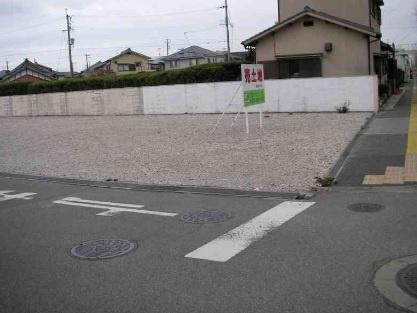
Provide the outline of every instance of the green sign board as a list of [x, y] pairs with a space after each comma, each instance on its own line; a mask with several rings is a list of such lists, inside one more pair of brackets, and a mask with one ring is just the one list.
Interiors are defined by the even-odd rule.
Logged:
[[249, 107], [254, 105], [263, 104], [265, 103], [265, 89], [254, 89], [256, 90], [252, 90], [244, 91], [244, 105], [245, 107]]

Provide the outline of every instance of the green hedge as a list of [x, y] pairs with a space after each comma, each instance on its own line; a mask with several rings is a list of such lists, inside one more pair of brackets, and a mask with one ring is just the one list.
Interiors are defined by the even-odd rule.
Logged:
[[162, 72], [146, 72], [119, 76], [113, 75], [69, 79], [57, 81], [16, 82], [4, 83], [0, 83], [0, 96], [21, 95], [46, 93], [75, 91], [99, 89], [150, 86], [165, 85], [198, 83], [232, 81], [240, 80], [241, 71], [240, 68], [241, 63], [217, 63], [215, 64], [208, 64], [195, 66], [184, 69], [171, 70]]

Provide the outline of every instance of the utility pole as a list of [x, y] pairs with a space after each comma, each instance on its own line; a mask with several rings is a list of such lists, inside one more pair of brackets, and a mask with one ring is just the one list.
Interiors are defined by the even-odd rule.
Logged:
[[67, 28], [66, 30], [68, 37], [68, 44], [69, 58], [70, 70], [71, 78], [73, 75], [73, 68], [72, 55], [72, 51], [71, 51], [73, 43], [73, 39], [71, 37], [71, 32], [72, 28], [71, 21], [71, 16], [68, 15], [67, 9], [65, 9], [66, 15]]
[[9, 70], [9, 63], [10, 62], [6, 61], [6, 67], [7, 73]]
[[171, 40], [170, 39], [166, 39], [166, 49], [167, 57], [169, 55], [170, 45]]
[[228, 4], [227, 0], [225, 0], [225, 5], [219, 8], [225, 9], [225, 24], [226, 28], [227, 44], [227, 61], [230, 62], [231, 58], [230, 45], [230, 41], [229, 24], [229, 19], [228, 8]]
[[86, 67], [87, 71], [89, 69], [89, 65], [88, 58], [91, 56], [89, 54], [85, 54], [86, 62]]

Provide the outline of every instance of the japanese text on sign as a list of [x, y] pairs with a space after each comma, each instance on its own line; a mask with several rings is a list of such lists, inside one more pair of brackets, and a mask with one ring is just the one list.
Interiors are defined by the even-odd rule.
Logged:
[[251, 106], [265, 103], [264, 73], [264, 69], [262, 64], [242, 64], [242, 80], [244, 96], [244, 106], [247, 107]]

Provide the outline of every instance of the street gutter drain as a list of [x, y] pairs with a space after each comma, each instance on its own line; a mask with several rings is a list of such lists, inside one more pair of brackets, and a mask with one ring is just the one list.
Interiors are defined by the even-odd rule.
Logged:
[[180, 216], [179, 219], [180, 220], [186, 223], [201, 224], [205, 224], [218, 223], [223, 222], [232, 218], [232, 214], [229, 212], [222, 211], [218, 210], [201, 210], [203, 211], [199, 211], [187, 213]]
[[348, 209], [354, 212], [367, 213], [371, 213], [380, 211], [384, 209], [384, 206], [374, 203], [357, 203], [348, 206]]
[[406, 267], [398, 272], [396, 278], [397, 285], [405, 292], [411, 296], [415, 298], [417, 298], [417, 264], [413, 264]]
[[84, 242], [76, 246], [71, 249], [71, 253], [74, 257], [86, 260], [101, 260], [108, 259], [124, 255], [129, 253], [138, 247], [135, 243], [128, 240], [118, 239], [102, 239], [100, 240], [95, 240]]

